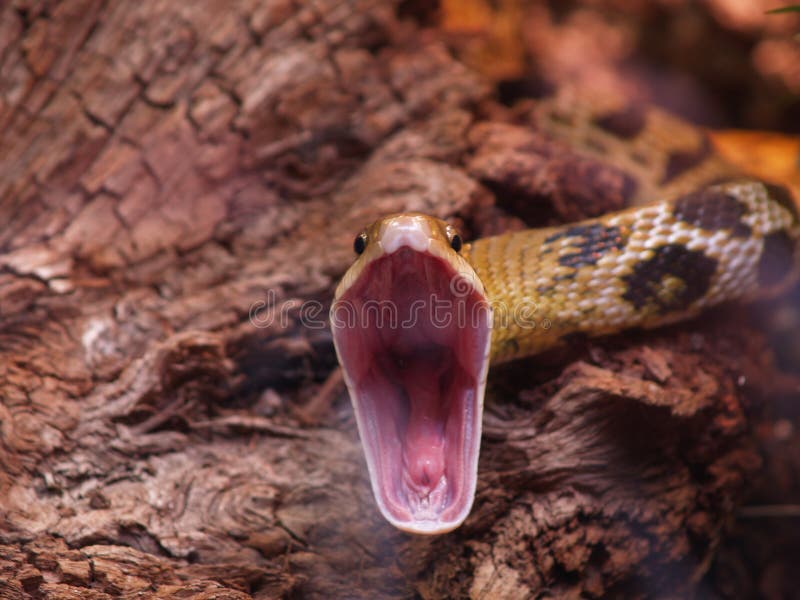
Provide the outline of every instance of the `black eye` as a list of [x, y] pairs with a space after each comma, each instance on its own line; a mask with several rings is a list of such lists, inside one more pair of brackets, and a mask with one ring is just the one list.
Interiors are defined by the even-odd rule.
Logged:
[[462, 240], [459, 234], [454, 234], [450, 240], [451, 246], [456, 252], [459, 252], [462, 247]]
[[366, 234], [362, 233], [357, 236], [354, 241], [354, 251], [359, 255], [363, 253], [366, 247], [367, 242], [367, 238]]

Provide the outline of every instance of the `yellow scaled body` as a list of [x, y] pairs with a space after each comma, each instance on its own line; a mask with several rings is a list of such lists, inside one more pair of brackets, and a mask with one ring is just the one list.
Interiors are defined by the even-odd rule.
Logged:
[[791, 281], [799, 260], [800, 230], [791, 206], [773, 198], [762, 183], [746, 181], [707, 187], [700, 192], [556, 228], [526, 230], [478, 240], [464, 249], [463, 254], [475, 271], [495, 309], [491, 359], [496, 362], [539, 352], [560, 343], [565, 336], [577, 333], [601, 335], [636, 326], [651, 327], [695, 316], [701, 309], [729, 300], [767, 294]]

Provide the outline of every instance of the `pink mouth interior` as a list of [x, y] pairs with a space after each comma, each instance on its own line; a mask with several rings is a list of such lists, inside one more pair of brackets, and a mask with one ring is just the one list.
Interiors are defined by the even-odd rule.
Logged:
[[459, 524], [468, 513], [474, 496], [482, 403], [482, 387], [490, 328], [489, 304], [471, 286], [461, 295], [457, 284], [450, 288], [456, 273], [448, 263], [439, 258], [404, 247], [369, 264], [333, 309], [334, 335], [341, 360], [347, 374], [372, 479], [373, 490], [384, 515], [398, 526], [407, 525], [409, 530], [432, 531]]

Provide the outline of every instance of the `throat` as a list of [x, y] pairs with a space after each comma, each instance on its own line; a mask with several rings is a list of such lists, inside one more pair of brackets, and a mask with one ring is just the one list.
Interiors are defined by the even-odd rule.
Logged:
[[407, 410], [407, 418], [402, 420], [405, 424], [405, 431], [397, 431], [401, 442], [404, 474], [403, 478], [409, 501], [428, 499], [435, 489], [446, 489], [446, 460], [447, 446], [446, 431], [448, 422], [449, 404], [447, 385], [448, 374], [453, 368], [452, 352], [448, 348], [440, 347], [399, 361], [398, 382], [404, 393]]

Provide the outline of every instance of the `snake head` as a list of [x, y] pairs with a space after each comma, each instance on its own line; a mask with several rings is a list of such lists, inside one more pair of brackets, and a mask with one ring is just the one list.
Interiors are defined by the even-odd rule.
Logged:
[[334, 343], [351, 399], [375, 497], [381, 513], [394, 526], [413, 533], [432, 534], [445, 533], [460, 525], [469, 513], [475, 493], [485, 384], [489, 361], [492, 315], [482, 284], [460, 251], [467, 252], [454, 228], [443, 221], [415, 212], [385, 217], [364, 230], [354, 241], [358, 256], [339, 284], [330, 313]]

